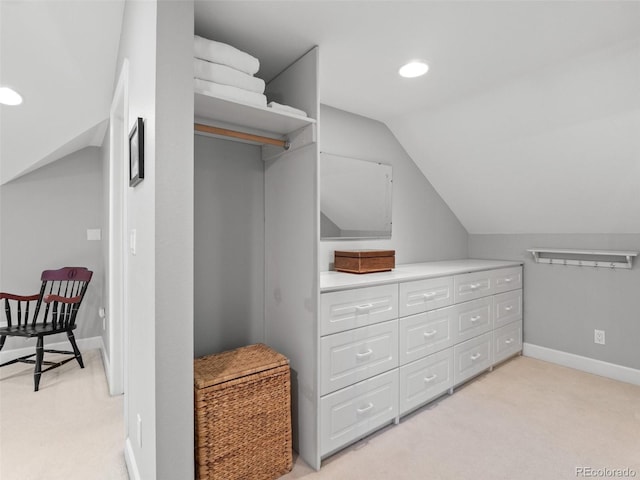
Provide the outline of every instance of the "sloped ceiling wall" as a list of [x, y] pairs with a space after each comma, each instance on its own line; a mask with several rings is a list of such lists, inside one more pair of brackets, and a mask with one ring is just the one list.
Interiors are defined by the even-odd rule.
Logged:
[[[640, 233], [640, 2], [612, 1], [602, 2], [401, 2], [326, 2], [218, 1], [196, 2], [195, 32], [232, 44], [261, 58], [261, 76], [268, 80], [314, 45], [320, 45], [321, 103], [386, 123], [419, 167], [470, 233]], [[16, 86], [26, 96], [23, 107], [0, 107], [0, 184], [85, 146], [99, 144], [108, 117], [124, 0], [90, 2], [0, 2], [0, 83]], [[432, 70], [422, 79], [403, 80], [396, 74], [398, 66], [413, 56], [429, 61]]]
[[640, 233], [640, 41], [624, 42], [544, 68], [480, 94], [435, 110], [424, 110], [386, 122], [389, 127], [470, 233]]
[[[513, 1], [405, 2], [199, 2], [196, 6], [196, 32], [237, 45], [260, 57], [267, 79], [296, 55], [292, 50], [320, 46], [321, 103], [386, 123], [417, 165], [470, 233], [634, 233], [640, 230], [640, 2], [610, 1], [602, 2]], [[427, 75], [419, 79], [400, 79], [396, 68], [414, 56], [426, 60], [432, 67]]]
[[10, 86], [23, 95], [24, 103], [15, 107], [0, 106], [0, 185], [10, 180], [85, 147], [101, 145], [106, 129], [113, 89], [116, 59], [121, 28], [124, 0], [105, 1], [0, 1], [0, 84]]

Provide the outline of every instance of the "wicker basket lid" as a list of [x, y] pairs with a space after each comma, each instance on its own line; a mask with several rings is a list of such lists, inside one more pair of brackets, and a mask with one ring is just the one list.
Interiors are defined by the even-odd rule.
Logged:
[[264, 344], [256, 344], [194, 359], [194, 385], [199, 389], [208, 387], [231, 380], [288, 364], [287, 358]]

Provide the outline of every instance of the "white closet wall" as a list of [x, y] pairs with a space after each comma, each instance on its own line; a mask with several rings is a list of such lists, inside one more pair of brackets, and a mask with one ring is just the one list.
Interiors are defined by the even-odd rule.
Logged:
[[[306, 126], [298, 135], [293, 135], [292, 149], [272, 159], [273, 149], [264, 147], [264, 152], [268, 159], [265, 171], [265, 309], [266, 343], [288, 357], [291, 365], [294, 447], [310, 465], [319, 468], [317, 400], [317, 369], [318, 363], [317, 340], [317, 314], [319, 290], [318, 256], [319, 220], [318, 195], [318, 142], [307, 143], [298, 149], [294, 138], [312, 138], [315, 126]], [[319, 51], [315, 48], [288, 68], [267, 86], [267, 95], [276, 95], [279, 101], [305, 110], [309, 116], [316, 119], [319, 112], [318, 77]]]

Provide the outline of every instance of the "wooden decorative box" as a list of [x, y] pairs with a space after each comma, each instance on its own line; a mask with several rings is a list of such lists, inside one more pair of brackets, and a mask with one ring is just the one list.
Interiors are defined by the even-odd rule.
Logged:
[[194, 360], [196, 479], [234, 480], [270, 480], [280, 477], [292, 469], [292, 442], [289, 362], [287, 358], [262, 343], [199, 358]]
[[395, 267], [395, 250], [355, 250], [339, 251], [335, 250], [334, 267], [336, 271], [361, 274], [366, 273], [389, 271]]

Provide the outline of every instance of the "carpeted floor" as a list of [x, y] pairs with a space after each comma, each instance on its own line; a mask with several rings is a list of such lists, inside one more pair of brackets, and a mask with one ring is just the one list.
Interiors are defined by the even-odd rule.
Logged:
[[314, 472], [301, 460], [297, 458], [293, 471], [281, 479], [382, 480], [557, 480], [587, 477], [588, 469], [629, 469], [629, 478], [640, 478], [640, 387], [577, 371], [526, 357], [516, 357], [465, 386], [407, 417], [397, 426], [390, 426], [324, 461], [320, 472]]
[[[58, 479], [107, 480], [128, 479], [123, 452], [125, 437], [123, 418], [123, 396], [113, 397], [109, 396], [100, 350], [89, 350], [82, 352], [85, 368], [81, 370], [75, 360], [42, 375], [39, 392], [33, 392], [33, 365], [16, 364], [0, 368], [0, 480], [54, 480]], [[56, 355], [50, 354], [47, 359], [55, 359]]]
[[[463, 387], [403, 419], [399, 425], [388, 427], [324, 461], [320, 472], [313, 471], [300, 459], [296, 459], [293, 471], [281, 479], [374, 480], [556, 480], [582, 478], [615, 478], [616, 469], [621, 469], [617, 478], [640, 478], [640, 387], [577, 371], [525, 357], [517, 357]], [[83, 371], [73, 362], [44, 375], [39, 393], [32, 393], [32, 367], [23, 363], [0, 369], [0, 480], [118, 480], [128, 478], [123, 456], [124, 430], [122, 417], [123, 397], [109, 397], [100, 352], [95, 350], [83, 352], [86, 367]]]

